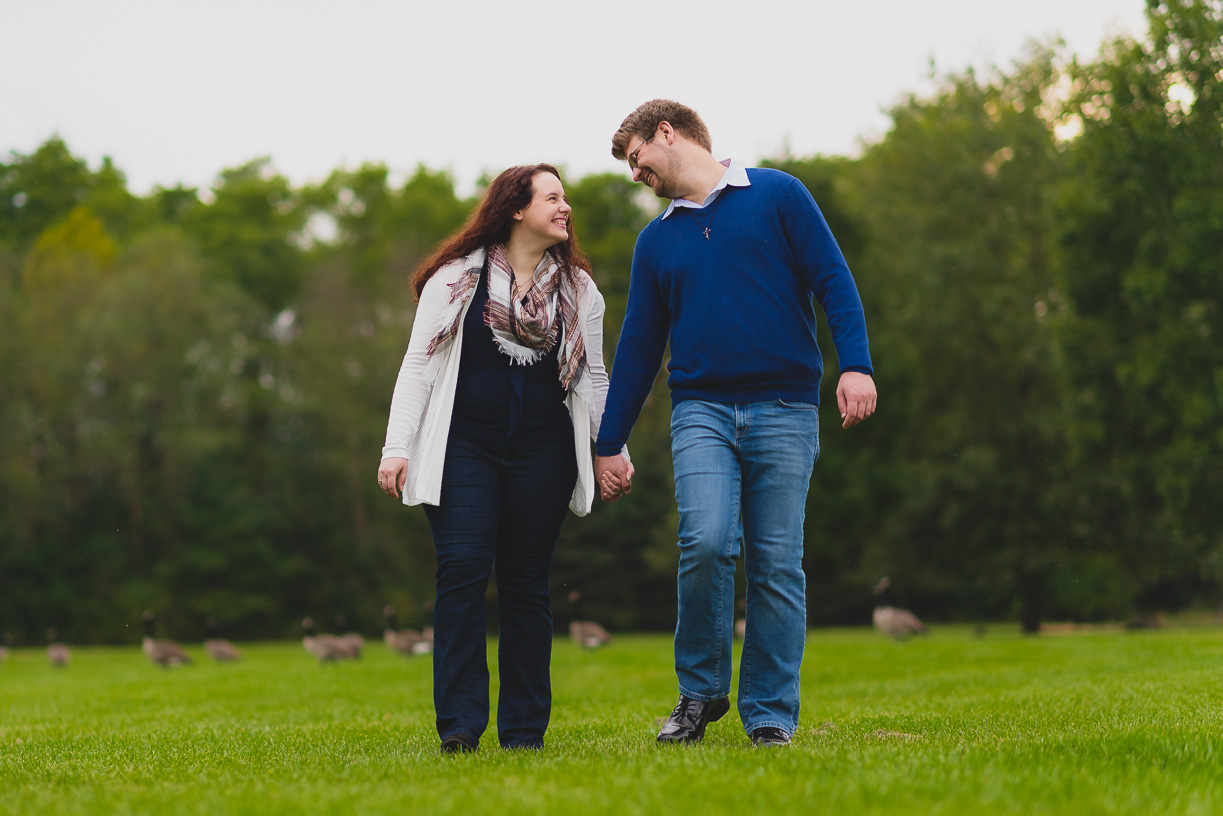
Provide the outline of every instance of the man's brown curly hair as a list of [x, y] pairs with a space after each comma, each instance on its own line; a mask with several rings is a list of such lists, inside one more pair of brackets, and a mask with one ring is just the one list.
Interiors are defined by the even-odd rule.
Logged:
[[642, 104], [624, 120], [612, 139], [612, 156], [619, 160], [627, 159], [627, 148], [632, 136], [636, 135], [644, 139], [649, 138], [662, 122], [668, 122], [675, 130], [712, 153], [711, 139], [705, 123], [693, 109], [674, 101], [662, 99], [655, 99]]

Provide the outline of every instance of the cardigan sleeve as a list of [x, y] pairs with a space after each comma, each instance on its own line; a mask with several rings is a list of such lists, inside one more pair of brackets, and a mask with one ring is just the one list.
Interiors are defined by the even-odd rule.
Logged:
[[[584, 288], [584, 296], [589, 302], [589, 306], [585, 311], [583, 328], [588, 370], [592, 388], [592, 397], [588, 403], [590, 440], [597, 439], [606, 402], [609, 380], [604, 360], [603, 343], [603, 329], [606, 306], [604, 298], [595, 285], [592, 279], [588, 279]], [[622, 452], [627, 458], [628, 452], [626, 445]]]
[[440, 319], [449, 301], [451, 291], [440, 270], [425, 285], [415, 315], [408, 348], [403, 359], [392, 397], [385, 442], [381, 458], [396, 457], [407, 458], [414, 437], [420, 428], [422, 416], [433, 385], [425, 379], [425, 369], [429, 362], [427, 352], [428, 344], [440, 329]]

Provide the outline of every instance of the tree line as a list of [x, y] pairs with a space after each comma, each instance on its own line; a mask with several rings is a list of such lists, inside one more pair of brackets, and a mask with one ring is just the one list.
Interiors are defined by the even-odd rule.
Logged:
[[[889, 132], [857, 157], [779, 157], [764, 163], [797, 175], [812, 191], [851, 263], [866, 309], [881, 405], [875, 418], [848, 433], [835, 420], [836, 351], [825, 334], [824, 432], [807, 508], [808, 609], [812, 626], [869, 621], [872, 583], [889, 574], [899, 602], [934, 620], [1009, 620], [1032, 632], [1048, 619], [1103, 620], [1219, 605], [1223, 587], [1223, 11], [1221, 0], [1151, 0], [1145, 40], [1116, 39], [1087, 61], [1036, 45], [1010, 68], [944, 75], [933, 93], [907, 96], [892, 108]], [[230, 637], [289, 637], [303, 614], [373, 632], [388, 601], [406, 623], [421, 624], [433, 582], [432, 546], [424, 514], [386, 499], [373, 483], [392, 389], [415, 309], [406, 280], [418, 262], [473, 209], [447, 174], [421, 167], [399, 184], [383, 164], [336, 170], [324, 182], [295, 187], [265, 158], [221, 172], [210, 191], [174, 187], [136, 196], [109, 159], [92, 169], [56, 137], [28, 155], [13, 152], [0, 167], [0, 632], [36, 644], [50, 626], [75, 643], [132, 640], [142, 608], [155, 607], [167, 632], [197, 639], [208, 616]], [[674, 623], [676, 546], [665, 377], [661, 375], [629, 443], [638, 473], [632, 496], [565, 523], [553, 573], [558, 622], [565, 622], [567, 592], [582, 590], [584, 611], [617, 630], [670, 628]], [[659, 209], [621, 173], [565, 179], [576, 231], [607, 301], [607, 354], [613, 361], [636, 234]]]

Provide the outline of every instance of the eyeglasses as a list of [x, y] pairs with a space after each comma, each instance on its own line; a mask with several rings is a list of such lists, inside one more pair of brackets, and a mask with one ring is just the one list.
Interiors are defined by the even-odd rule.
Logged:
[[641, 148], [652, 140], [657, 133], [653, 134], [638, 145], [636, 149], [629, 153], [627, 159], [630, 169], [634, 170], [638, 169], [638, 164], [637, 155]]

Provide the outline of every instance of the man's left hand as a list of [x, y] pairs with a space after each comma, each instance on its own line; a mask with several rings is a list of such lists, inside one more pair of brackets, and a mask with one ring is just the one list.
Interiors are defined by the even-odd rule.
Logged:
[[841, 374], [837, 389], [838, 408], [843, 421], [842, 428], [849, 428], [858, 424], [873, 414], [876, 408], [877, 396], [875, 385], [871, 376], [861, 372], [848, 371]]
[[596, 456], [594, 468], [600, 486], [601, 498], [606, 502], [616, 502], [624, 494], [631, 492], [631, 483], [635, 470], [627, 457], [622, 454], [617, 454], [612, 456]]

